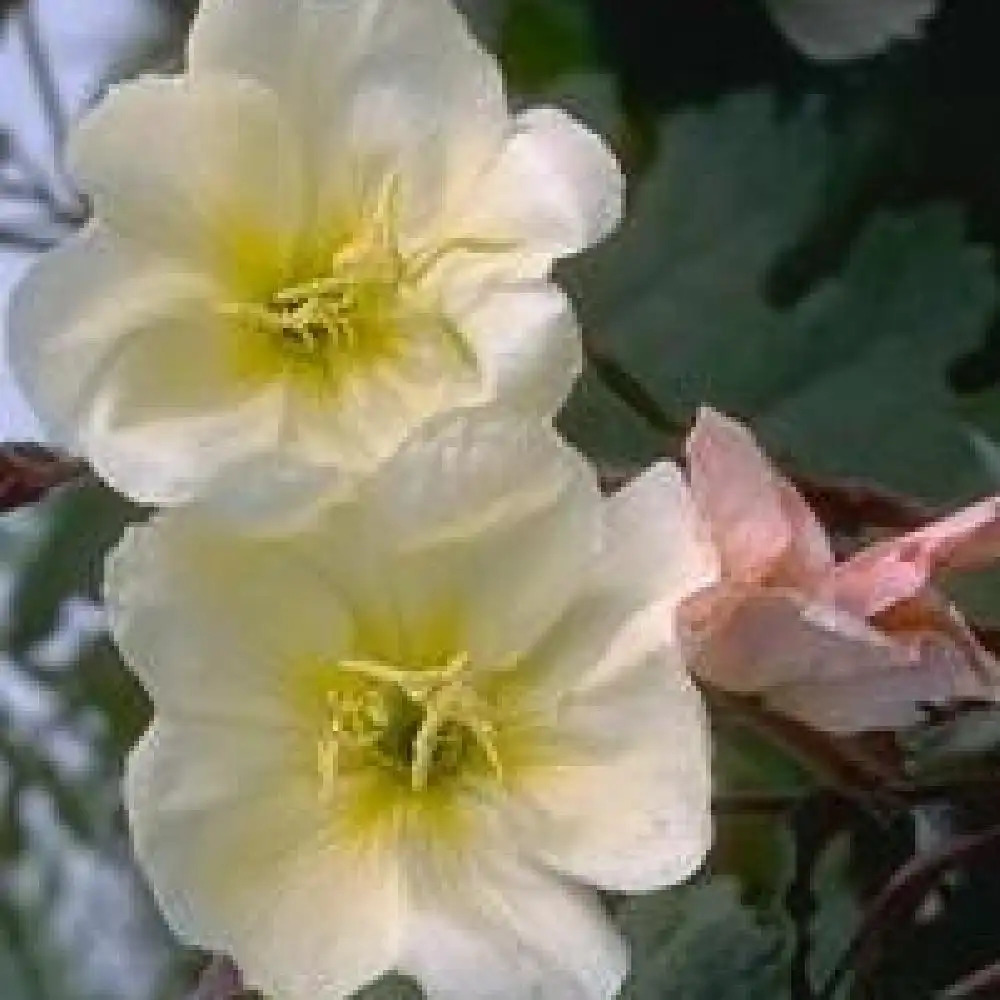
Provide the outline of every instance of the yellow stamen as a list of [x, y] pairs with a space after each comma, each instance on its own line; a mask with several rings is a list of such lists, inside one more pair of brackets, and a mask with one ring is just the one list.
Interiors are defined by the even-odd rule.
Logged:
[[413, 792], [426, 791], [435, 774], [448, 777], [467, 766], [469, 741], [475, 746], [494, 778], [504, 780], [494, 725], [489, 718], [489, 709], [466, 678], [470, 661], [468, 653], [459, 653], [440, 666], [408, 668], [377, 660], [348, 659], [337, 662], [337, 673], [350, 683], [327, 693], [327, 719], [317, 752], [322, 795], [329, 796], [333, 785], [344, 769], [370, 765], [405, 775]]

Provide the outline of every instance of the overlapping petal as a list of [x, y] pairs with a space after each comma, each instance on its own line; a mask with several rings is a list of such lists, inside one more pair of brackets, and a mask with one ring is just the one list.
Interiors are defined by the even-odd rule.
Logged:
[[114, 88], [73, 133], [69, 154], [73, 171], [94, 202], [94, 214], [109, 231], [141, 247], [160, 253], [248, 295], [279, 280], [289, 267], [293, 241], [302, 224], [306, 193], [304, 167], [299, 138], [289, 125], [275, 96], [249, 80], [220, 76], [197, 79], [179, 77], [146, 77]]
[[838, 564], [822, 527], [795, 488], [767, 460], [746, 429], [714, 412], [703, 410], [688, 443], [692, 489], [719, 551], [721, 579], [682, 602], [680, 624], [694, 671], [706, 681], [733, 692], [761, 695], [771, 707], [812, 725], [839, 733], [906, 727], [922, 719], [924, 705], [997, 698], [1000, 668], [952, 606], [933, 588], [933, 575], [942, 568], [983, 565], [997, 556], [998, 503], [993, 497], [912, 533], [875, 543]]
[[246, 981], [274, 995], [330, 999], [345, 997], [381, 974], [398, 960], [401, 929], [400, 879], [392, 857], [363, 855], [330, 842], [313, 789], [304, 781], [296, 743], [276, 732], [205, 724], [168, 717], [157, 722], [130, 757], [125, 777], [125, 798], [136, 855], [150, 877], [154, 893], [175, 932], [186, 942], [239, 956]]
[[[702, 860], [710, 837], [707, 725], [698, 694], [684, 669], [670, 622], [674, 604], [715, 572], [703, 539], [683, 538], [698, 526], [677, 470], [663, 465], [617, 501], [602, 500], [595, 473], [551, 428], [488, 409], [430, 422], [363, 484], [317, 503], [312, 516], [292, 525], [240, 525], [206, 503], [169, 511], [131, 532], [110, 561], [107, 586], [110, 623], [123, 652], [153, 696], [158, 720], [129, 765], [128, 802], [138, 852], [171, 922], [185, 939], [232, 953], [252, 984], [290, 998], [341, 997], [387, 968], [415, 974], [431, 996], [609, 999], [625, 974], [625, 949], [586, 885], [643, 890], [686, 879]], [[665, 529], [671, 541], [656, 551], [676, 564], [664, 569], [649, 552], [631, 580], [621, 561]], [[419, 748], [442, 739], [442, 764]], [[456, 742], [444, 725], [464, 727], [472, 741]], [[387, 728], [412, 689], [398, 732]], [[445, 768], [430, 785], [428, 766]]]
[[[28, 283], [10, 323], [16, 366], [30, 397], [72, 446], [119, 489], [144, 502], [182, 503], [233, 468], [256, 468], [255, 493], [263, 500], [267, 464], [281, 471], [275, 490], [286, 495], [295, 464], [354, 477], [377, 467], [416, 428], [439, 412], [495, 401], [548, 420], [564, 399], [581, 368], [579, 336], [568, 299], [549, 281], [552, 264], [608, 234], [622, 214], [622, 177], [614, 157], [597, 136], [555, 108], [510, 113], [496, 60], [477, 44], [460, 14], [448, 2], [207, 0], [194, 21], [185, 74], [121, 84], [85, 118], [72, 140], [71, 164], [93, 202], [105, 256], [121, 261], [117, 270], [96, 268], [56, 253]], [[115, 343], [114, 363], [97, 365], [79, 323], [99, 300]], [[198, 285], [197, 310], [155, 308], [182, 272]], [[109, 316], [122, 302], [131, 307], [136, 269], [158, 286], [148, 305]], [[73, 371], [44, 346], [55, 343], [64, 357], [84, 357], [70, 391], [52, 375]]]
[[412, 225], [426, 224], [429, 213], [441, 211], [451, 190], [467, 188], [502, 142], [508, 119], [503, 83], [496, 61], [479, 47], [461, 16], [447, 0], [403, 4], [384, 0], [317, 0], [269, 3], [258, 0], [210, 0], [196, 20], [189, 43], [189, 67], [194, 78], [218, 72], [253, 79], [272, 90], [304, 139], [317, 181], [316, 208], [336, 204], [367, 166], [399, 176]]
[[489, 1000], [603, 1000], [617, 995], [628, 965], [625, 945], [593, 898], [576, 886], [512, 853], [510, 845], [497, 843], [460, 864], [412, 865], [409, 882], [413, 908], [405, 932], [402, 968], [419, 980], [430, 1000], [468, 1000], [469, 996]]

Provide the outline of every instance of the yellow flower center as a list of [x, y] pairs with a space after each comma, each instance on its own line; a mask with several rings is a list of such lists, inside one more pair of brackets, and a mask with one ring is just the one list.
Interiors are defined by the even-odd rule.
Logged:
[[341, 386], [345, 378], [398, 355], [401, 344], [401, 325], [399, 321], [399, 279], [390, 274], [371, 273], [359, 275], [342, 274], [297, 285], [274, 293], [265, 304], [243, 303], [227, 307], [227, 313], [238, 319], [237, 368], [243, 378], [269, 378], [283, 373], [304, 380], [317, 389], [334, 390]]
[[[310, 234], [292, 271], [299, 277], [283, 286], [223, 304], [220, 312], [230, 320], [233, 371], [240, 380], [260, 383], [284, 376], [322, 398], [337, 394], [349, 379], [370, 373], [376, 367], [402, 359], [417, 338], [436, 338], [460, 365], [475, 365], [475, 357], [468, 344], [421, 284], [427, 273], [454, 244], [408, 257], [398, 247], [398, 181], [390, 176], [374, 199], [336, 241]], [[247, 246], [234, 256], [233, 267], [237, 277], [260, 270], [255, 258], [269, 253], [255, 249], [260, 237], [247, 237]]]
[[261, 299], [224, 304], [221, 312], [232, 320], [234, 366], [240, 378], [268, 381], [279, 375], [289, 375], [323, 393], [339, 389], [347, 377], [400, 354], [407, 309], [414, 310], [415, 285], [396, 243], [396, 182], [389, 180], [350, 238], [338, 241], [336, 248], [312, 261], [300, 262], [299, 271], [311, 276], [267, 293]]
[[504, 780], [492, 708], [467, 679], [469, 656], [463, 652], [441, 667], [404, 668], [373, 660], [339, 660], [335, 677], [326, 694], [326, 716], [317, 747], [317, 765], [323, 797], [334, 798], [339, 779], [374, 769], [396, 786], [404, 785], [409, 792], [419, 793], [470, 778]]

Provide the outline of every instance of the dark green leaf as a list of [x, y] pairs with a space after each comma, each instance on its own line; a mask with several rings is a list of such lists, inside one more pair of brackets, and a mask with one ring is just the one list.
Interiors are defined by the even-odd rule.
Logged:
[[620, 236], [585, 258], [571, 271], [587, 327], [599, 344], [671, 411], [690, 410], [706, 401], [752, 419], [771, 448], [820, 475], [869, 477], [899, 491], [937, 500], [952, 500], [983, 491], [989, 480], [956, 410], [946, 379], [947, 365], [980, 342], [997, 296], [988, 253], [965, 243], [959, 212], [946, 208], [924, 209], [906, 217], [878, 216], [861, 234], [841, 272], [816, 285], [799, 301], [780, 307], [769, 298], [768, 277], [827, 203], [838, 159], [819, 102], [806, 102], [794, 114], [782, 116], [770, 95], [752, 92], [724, 100], [708, 110], [682, 113], [663, 125], [659, 156], [636, 189], [631, 217]]
[[763, 924], [753, 910], [742, 904], [733, 881], [721, 878], [629, 899], [620, 915], [632, 949], [630, 977], [622, 993], [623, 1000], [780, 1000], [787, 995], [781, 959], [783, 944], [781, 933]]
[[8, 648], [17, 654], [50, 635], [55, 627], [63, 602], [70, 597], [98, 598], [103, 572], [103, 562], [108, 550], [119, 538], [125, 525], [141, 516], [141, 510], [105, 486], [93, 480], [70, 486], [51, 497], [42, 510], [50, 524], [37, 549], [18, 574], [11, 602], [7, 637]]
[[587, 68], [595, 61], [593, 27], [585, 0], [508, 0], [508, 9], [501, 37], [501, 57], [506, 71], [513, 84], [522, 91], [537, 91], [559, 76]]

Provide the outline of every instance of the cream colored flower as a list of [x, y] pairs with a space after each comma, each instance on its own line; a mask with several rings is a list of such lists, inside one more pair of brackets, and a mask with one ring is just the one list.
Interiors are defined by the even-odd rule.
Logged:
[[461, 16], [443, 0], [205, 0], [192, 30], [184, 76], [143, 79], [117, 87], [82, 123], [71, 142], [70, 163], [94, 203], [94, 221], [83, 233], [44, 259], [15, 294], [11, 318], [11, 361], [22, 384], [53, 437], [84, 456], [117, 488], [144, 501], [170, 503], [188, 499], [216, 470], [258, 460], [366, 471], [393, 451], [409, 431], [436, 412], [498, 399], [524, 412], [548, 418], [561, 403], [580, 368], [580, 344], [569, 301], [549, 279], [552, 263], [604, 237], [620, 220], [623, 183], [616, 162], [599, 139], [562, 112], [548, 107], [510, 114], [496, 61], [476, 44]]
[[173, 509], [130, 531], [109, 563], [107, 598], [114, 637], [153, 697], [156, 721], [127, 764], [126, 797], [136, 850], [168, 920], [183, 940], [233, 955], [251, 984], [288, 1000], [342, 998], [391, 967], [416, 977], [432, 999], [599, 1000], [616, 994], [627, 966], [625, 948], [588, 886], [639, 891], [684, 880], [700, 864], [709, 843], [709, 753], [703, 707], [678, 655], [672, 613], [680, 599], [716, 577], [711, 548], [701, 540], [684, 481], [673, 464], [658, 465], [611, 500], [603, 499], [588, 465], [543, 425], [478, 414], [427, 423], [357, 493], [322, 510], [309, 531], [240, 534], [203, 504]]
[[918, 37], [924, 24], [935, 12], [938, 0], [764, 0], [775, 21], [791, 42], [805, 54], [818, 60], [837, 61], [874, 55], [886, 48], [894, 41]]

